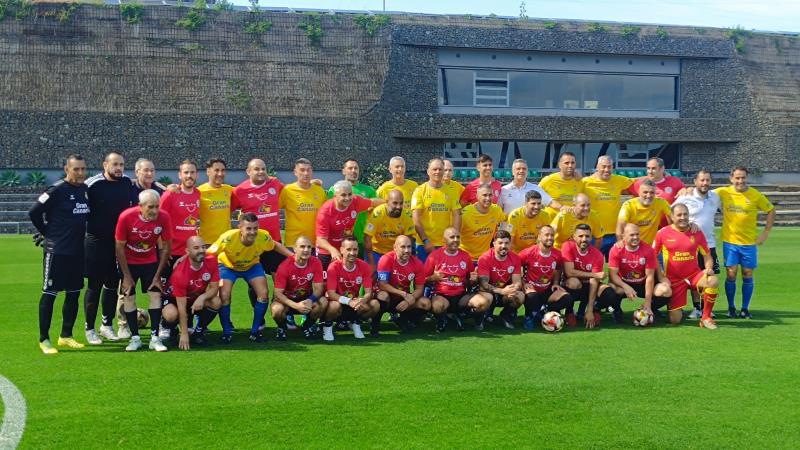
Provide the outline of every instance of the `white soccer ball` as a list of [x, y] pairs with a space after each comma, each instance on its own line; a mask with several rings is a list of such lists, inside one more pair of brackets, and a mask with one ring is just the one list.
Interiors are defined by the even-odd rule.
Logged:
[[559, 312], [555, 311], [550, 311], [545, 314], [541, 322], [542, 328], [549, 332], [558, 332], [563, 328], [564, 324], [564, 320], [562, 316]]
[[653, 315], [643, 309], [638, 309], [632, 313], [632, 319], [634, 326], [643, 327], [650, 326], [653, 322]]

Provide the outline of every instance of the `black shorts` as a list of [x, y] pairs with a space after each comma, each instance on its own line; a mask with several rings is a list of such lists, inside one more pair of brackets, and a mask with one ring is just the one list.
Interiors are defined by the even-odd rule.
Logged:
[[448, 307], [447, 312], [451, 313], [455, 313], [460, 312], [461, 308], [459, 303], [461, 299], [465, 297], [467, 294], [466, 292], [459, 295], [451, 296], [440, 294], [434, 294], [444, 298], [448, 301], [449, 306]]
[[170, 258], [161, 275], [162, 281], [168, 281], [173, 271], [175, 265], [178, 259], [185, 255], [171, 255]]
[[[716, 248], [710, 248], [710, 252], [713, 262], [713, 270], [715, 274], [720, 274], [720, 269], [719, 260], [717, 255]], [[701, 270], [705, 270], [705, 263], [703, 255], [698, 254], [698, 265]]]
[[44, 252], [43, 263], [43, 291], [53, 292], [66, 291], [80, 291], [83, 287], [83, 264], [84, 258], [80, 255], [75, 256], [67, 255], [56, 255], [48, 252]]
[[140, 284], [141, 293], [147, 293], [148, 288], [152, 282], [158, 267], [158, 263], [152, 263], [148, 264], [133, 264], [129, 265], [129, 270], [133, 279], [133, 293], [128, 295], [132, 295], [135, 291], [135, 286], [138, 280]]
[[[162, 298], [162, 309], [168, 305], [173, 305], [177, 307], [177, 301], [175, 297], [171, 295], [164, 295]], [[189, 302], [187, 298], [187, 303], [186, 308], [189, 316], [191, 316], [191, 309], [193, 304], [196, 299]]]
[[113, 239], [109, 240], [98, 239], [91, 235], [87, 234], [85, 240], [85, 266], [84, 273], [87, 278], [99, 279], [108, 288], [115, 289], [119, 281], [119, 277], [116, 259], [115, 246], [115, 242]]
[[[323, 254], [319, 253], [318, 257], [322, 265], [323, 271], [326, 273], [330, 264], [331, 264], [332, 260], [332, 256], [329, 254]], [[325, 277], [326, 279], [327, 277], [327, 273]]]
[[260, 263], [265, 272], [266, 273], [272, 275], [276, 273], [278, 266], [287, 258], [281, 254], [276, 251], [268, 251], [261, 254], [260, 259]]

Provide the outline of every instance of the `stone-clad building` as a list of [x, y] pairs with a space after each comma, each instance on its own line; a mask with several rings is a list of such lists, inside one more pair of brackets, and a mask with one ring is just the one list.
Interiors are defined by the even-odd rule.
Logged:
[[9, 15], [0, 24], [0, 168], [58, 168], [62, 157], [71, 152], [84, 153], [96, 167], [104, 151], [117, 148], [131, 160], [148, 156], [160, 167], [175, 167], [185, 156], [200, 160], [222, 154], [234, 168], [243, 168], [250, 156], [261, 155], [277, 170], [287, 170], [298, 155], [311, 158], [320, 170], [337, 170], [343, 159], [353, 155], [368, 165], [402, 153], [417, 170], [432, 156], [445, 154], [466, 166], [480, 153], [490, 153], [502, 169], [516, 157], [527, 158], [532, 169], [551, 171], [560, 151], [576, 152], [581, 167], [593, 167], [598, 154], [612, 154], [622, 167], [643, 167], [646, 156], [661, 155], [671, 167], [689, 172], [705, 166], [721, 173], [738, 163], [775, 176], [800, 170], [800, 41], [798, 36], [762, 33], [745, 35], [709, 28], [641, 26], [463, 16], [392, 15], [386, 24], [345, 13], [312, 15], [286, 12], [206, 11], [206, 22], [192, 32], [176, 25], [189, 8], [147, 6], [137, 24], [116, 7], [77, 6], [64, 17], [67, 5], [37, 5], [19, 20]]

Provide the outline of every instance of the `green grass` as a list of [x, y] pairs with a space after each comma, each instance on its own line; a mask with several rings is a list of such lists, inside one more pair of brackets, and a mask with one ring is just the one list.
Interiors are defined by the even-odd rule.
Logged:
[[[397, 335], [392, 327], [379, 339], [355, 343], [350, 333], [340, 333], [335, 344], [307, 343], [294, 333], [288, 342], [251, 346], [241, 332], [232, 348], [126, 354], [120, 342], [44, 357], [36, 347], [41, 255], [27, 236], [1, 237], [0, 280], [2, 288], [0, 323], [0, 372], [18, 386], [28, 402], [28, 418], [22, 448], [190, 447], [262, 448], [267, 447], [434, 448], [540, 447], [607, 448], [629, 447], [672, 448], [797, 448], [800, 444], [800, 357], [800, 339], [795, 277], [800, 266], [800, 234], [797, 229], [776, 229], [761, 251], [752, 321], [720, 318], [717, 332], [699, 329], [693, 320], [679, 327], [660, 325], [648, 329], [608, 326], [593, 331], [569, 330], [558, 334], [509, 332], [493, 328], [484, 333], [449, 331], [440, 337], [424, 330], [407, 337]], [[234, 296], [234, 321], [240, 329], [250, 323], [250, 308], [240, 285]], [[60, 326], [60, 295], [51, 334], [55, 338]], [[724, 294], [716, 313], [724, 316]], [[82, 342], [81, 327], [76, 327], [76, 334]]]

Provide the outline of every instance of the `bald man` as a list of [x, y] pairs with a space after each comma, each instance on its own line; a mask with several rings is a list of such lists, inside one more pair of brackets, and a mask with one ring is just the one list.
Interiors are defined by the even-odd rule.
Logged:
[[594, 211], [591, 210], [591, 206], [589, 198], [586, 194], [580, 193], [575, 195], [572, 202], [572, 206], [563, 208], [556, 215], [551, 223], [551, 225], [555, 231], [555, 236], [554, 247], [560, 251], [564, 243], [572, 238], [576, 227], [580, 224], [587, 224], [591, 229], [595, 247], [600, 248], [602, 243], [602, 239], [604, 232], [599, 215]]
[[397, 313], [397, 324], [402, 332], [408, 332], [410, 328], [410, 321], [421, 318], [422, 313], [431, 309], [430, 299], [424, 297], [425, 277], [425, 272], [423, 264], [416, 256], [412, 255], [413, 243], [410, 237], [403, 235], [399, 235], [395, 239], [392, 251], [387, 252], [379, 259], [377, 269], [378, 288], [376, 297], [380, 303], [380, 312], [372, 319], [371, 336], [375, 337], [379, 336], [381, 316], [386, 312]]
[[374, 272], [378, 262], [384, 254], [392, 251], [398, 237], [402, 235], [413, 236], [415, 231], [412, 217], [404, 211], [405, 197], [401, 190], [395, 189], [388, 192], [385, 197], [386, 203], [373, 209], [368, 218], [364, 232], [364, 240], [366, 260]]

